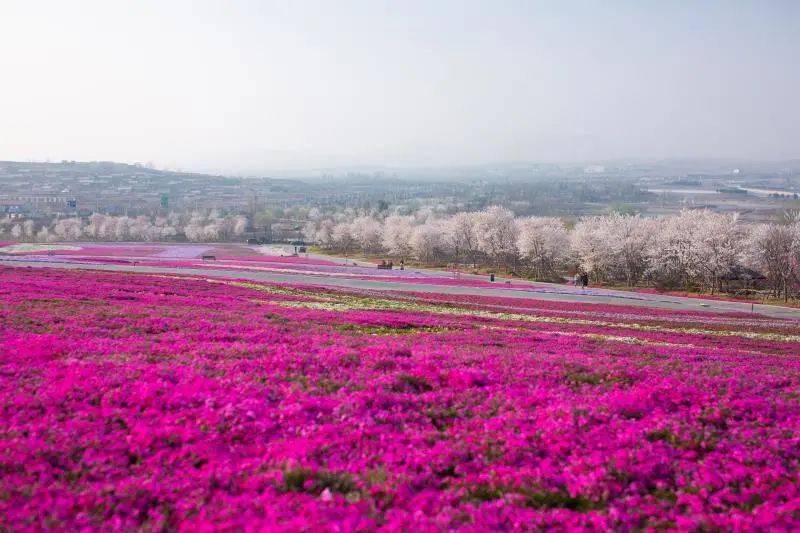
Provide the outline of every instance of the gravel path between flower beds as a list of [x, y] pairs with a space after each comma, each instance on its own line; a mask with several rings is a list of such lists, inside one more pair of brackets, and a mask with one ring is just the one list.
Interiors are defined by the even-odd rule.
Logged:
[[378, 290], [492, 296], [572, 302], [623, 305], [689, 311], [702, 311], [718, 313], [728, 313], [733, 312], [754, 313], [775, 318], [800, 319], [800, 309], [787, 308], [778, 306], [680, 297], [661, 297], [645, 296], [630, 292], [596, 289], [582, 293], [566, 293], [559, 285], [537, 284], [536, 290], [527, 290], [465, 286], [420, 284], [409, 282], [399, 282], [336, 278], [305, 274], [290, 274], [266, 272], [237, 271], [233, 272], [214, 268], [179, 268], [114, 264], [77, 264], [57, 261], [50, 257], [48, 261], [36, 261], [17, 259], [10, 257], [0, 257], [0, 265], [22, 267], [80, 269], [150, 273], [164, 273], [262, 281]]

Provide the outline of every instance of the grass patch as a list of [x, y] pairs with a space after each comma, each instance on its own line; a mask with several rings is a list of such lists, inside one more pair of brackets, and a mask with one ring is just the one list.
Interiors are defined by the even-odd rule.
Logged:
[[399, 375], [396, 381], [390, 389], [394, 392], [409, 392], [419, 394], [433, 390], [433, 386], [431, 385], [422, 377], [404, 373]]
[[509, 496], [521, 498], [522, 504], [529, 508], [540, 509], [566, 509], [579, 512], [586, 512], [597, 509], [602, 508], [602, 502], [596, 502], [582, 495], [571, 496], [564, 490], [546, 490], [523, 487], [518, 488], [501, 486], [495, 486], [487, 484], [480, 484], [468, 488], [466, 499], [476, 503], [480, 503], [497, 500]]
[[282, 483], [278, 488], [284, 492], [294, 492], [318, 495], [326, 489], [338, 493], [347, 495], [358, 492], [358, 487], [350, 474], [345, 472], [337, 472], [326, 470], [313, 470], [309, 468], [298, 467], [296, 468], [288, 468], [283, 471]]

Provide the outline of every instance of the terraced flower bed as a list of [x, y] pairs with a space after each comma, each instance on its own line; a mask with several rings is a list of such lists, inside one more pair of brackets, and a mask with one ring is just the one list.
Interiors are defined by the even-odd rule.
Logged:
[[[40, 262], [75, 263], [84, 265], [101, 264], [113, 264], [179, 268], [213, 268], [218, 270], [283, 274], [298, 274], [350, 279], [480, 287], [497, 286], [483, 277], [479, 279], [469, 276], [454, 277], [451, 272], [420, 271], [412, 269], [404, 270], [381, 270], [373, 266], [354, 265], [351, 261], [336, 260], [306, 254], [294, 255], [291, 247], [269, 246], [250, 246], [239, 244], [142, 243], [82, 243], [60, 244], [0, 244], [0, 257]], [[531, 288], [530, 284], [508, 284], [503, 287], [527, 290]], [[207, 261], [202, 258], [207, 255], [214, 257], [213, 261]]]
[[566, 528], [793, 529], [800, 526], [800, 323], [748, 316], [683, 313], [640, 308], [435, 294], [386, 294], [159, 275], [0, 268], [0, 529], [134, 529], [253, 528], [367, 530], [378, 529], [502, 529]]

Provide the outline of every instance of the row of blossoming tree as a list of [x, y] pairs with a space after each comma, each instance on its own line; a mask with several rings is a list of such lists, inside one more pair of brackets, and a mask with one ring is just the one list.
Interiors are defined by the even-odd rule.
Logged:
[[557, 217], [517, 217], [508, 209], [494, 206], [478, 212], [461, 212], [447, 217], [426, 211], [411, 215], [358, 215], [354, 212], [312, 217], [303, 230], [307, 239], [326, 249], [341, 253], [385, 254], [396, 259], [412, 259], [424, 264], [439, 265], [446, 263], [511, 271], [542, 280], [555, 280], [576, 269], [588, 273], [595, 281], [632, 286], [644, 284], [698, 289], [713, 292], [721, 289], [724, 280], [748, 272], [750, 277], [763, 275], [775, 296], [791, 297], [797, 294], [800, 280], [800, 219], [790, 217], [779, 224], [743, 224], [736, 214], [721, 214], [706, 210], [686, 210], [677, 215], [649, 218], [615, 213], [583, 218], [570, 227]]
[[194, 242], [226, 241], [242, 236], [247, 228], [247, 219], [243, 216], [222, 216], [212, 211], [207, 213], [194, 213], [186, 215], [174, 214], [154, 217], [142, 216], [135, 217], [94, 214], [86, 218], [74, 217], [55, 219], [50, 224], [38, 224], [33, 220], [18, 221], [10, 218], [0, 219], [0, 235], [7, 239], [37, 242], [78, 241], [144, 241], [151, 242], [172, 240], [182, 238]]

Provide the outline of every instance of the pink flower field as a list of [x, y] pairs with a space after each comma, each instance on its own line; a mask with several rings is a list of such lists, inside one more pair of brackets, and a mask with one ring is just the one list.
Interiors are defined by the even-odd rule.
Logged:
[[[24, 245], [22, 251], [15, 250], [13, 243], [0, 243], [0, 257], [12, 258], [25, 261], [89, 264], [117, 264], [162, 267], [189, 268], [205, 268], [212, 267], [217, 270], [287, 274], [300, 274], [329, 277], [381, 281], [480, 287], [489, 287], [499, 285], [487, 281], [488, 276], [475, 276], [465, 275], [455, 278], [453, 272], [409, 269], [380, 270], [373, 266], [357, 266], [342, 259], [335, 260], [306, 254], [291, 255], [291, 247], [283, 248], [250, 246], [239, 244], [133, 243], [78, 243], [43, 245]], [[533, 286], [529, 284], [508, 283], [506, 287], [529, 291]], [[203, 261], [202, 256], [207, 254], [215, 256], [213, 261]]]
[[436, 294], [362, 292], [177, 276], [0, 267], [0, 530], [333, 530], [500, 530], [567, 529], [790, 530], [800, 528], [800, 323], [755, 316], [689, 313], [629, 307]]

